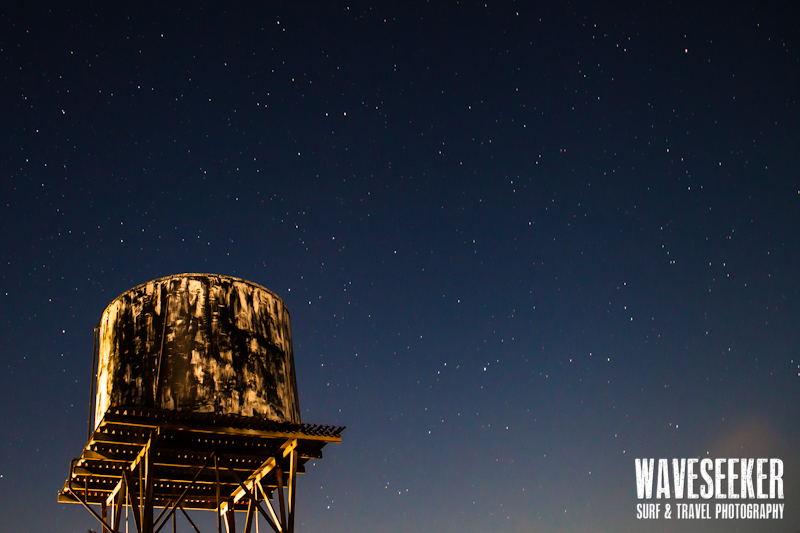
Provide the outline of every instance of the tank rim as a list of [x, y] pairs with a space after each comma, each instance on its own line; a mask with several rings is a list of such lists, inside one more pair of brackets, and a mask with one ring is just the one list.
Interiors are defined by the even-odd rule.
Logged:
[[156, 278], [139, 284], [125, 291], [109, 302], [103, 312], [103, 314], [116, 302], [128, 294], [150, 283], [161, 282], [175, 278], [194, 277], [192, 276], [203, 277], [210, 277], [223, 278], [234, 281], [244, 283], [253, 287], [266, 291], [278, 300], [283, 306], [286, 312], [290, 313], [282, 298], [271, 290], [257, 283], [241, 278], [222, 274], [206, 273], [180, 273]]

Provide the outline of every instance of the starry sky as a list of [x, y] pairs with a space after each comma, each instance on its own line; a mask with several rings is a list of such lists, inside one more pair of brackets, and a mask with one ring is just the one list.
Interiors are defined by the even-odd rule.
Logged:
[[[82, 507], [56, 503], [71, 460], [85, 446], [94, 329], [107, 303], [129, 288], [157, 277], [184, 272], [210, 272], [245, 278], [275, 291], [290, 309], [303, 422], [348, 426], [338, 443], [299, 480], [297, 531], [472, 532], [796, 531], [800, 522], [800, 277], [800, 106], [800, 12], [794, 2], [660, 2], [622, 3], [441, 0], [373, 3], [355, 2], [136, 3], [132, 5], [63, 3], [6, 6], [0, 16], [1, 88], [0, 197], [0, 531], [85, 531], [99, 526]], [[771, 523], [637, 521], [634, 457], [777, 457], [785, 460], [785, 518]]]

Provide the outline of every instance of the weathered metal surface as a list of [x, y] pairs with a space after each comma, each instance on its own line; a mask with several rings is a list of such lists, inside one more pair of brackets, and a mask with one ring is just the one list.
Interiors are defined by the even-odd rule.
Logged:
[[99, 364], [95, 417], [96, 428], [108, 409], [115, 406], [136, 406], [177, 411], [258, 417], [278, 422], [300, 423], [300, 418], [288, 311], [279, 297], [263, 287], [241, 279], [213, 274], [181, 274], [151, 281], [127, 291], [112, 302], [103, 313], [100, 331]]

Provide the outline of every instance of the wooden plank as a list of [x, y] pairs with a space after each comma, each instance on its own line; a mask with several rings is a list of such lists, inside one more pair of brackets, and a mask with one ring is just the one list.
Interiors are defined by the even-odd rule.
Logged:
[[[275, 457], [270, 457], [260, 466], [258, 470], [254, 471], [243, 484], [246, 489], [250, 491], [254, 491], [255, 484], [266, 476], [277, 465]], [[287, 439], [280, 447], [277, 451], [277, 455], [283, 459], [288, 455], [294, 452], [298, 444], [298, 439]], [[233, 501], [238, 501], [246, 495], [246, 490], [240, 486], [232, 495]]]
[[252, 527], [253, 521], [254, 523], [254, 518], [257, 519], [257, 515], [255, 515], [255, 502], [252, 498], [248, 502], [248, 506], [245, 525], [243, 533], [251, 533]]
[[290, 453], [290, 466], [288, 496], [288, 520], [287, 533], [294, 533], [295, 500], [296, 490], [297, 462], [297, 452], [295, 448]]
[[[276, 533], [282, 532], [280, 526], [275, 523], [272, 523], [262, 508], [255, 495], [249, 490], [228, 465], [232, 475], [236, 477], [241, 489], [245, 492], [251, 502], [255, 503], [256, 507]], [[231, 497], [230, 502], [232, 506], [233, 500]], [[224, 461], [221, 456], [220, 458], [221, 462], [225, 462]], [[274, 518], [274, 511], [273, 513], [272, 513]]]
[[294, 438], [303, 440], [329, 442], [341, 442], [341, 436], [308, 434], [298, 430], [290, 431], [266, 430], [215, 426], [211, 424], [194, 423], [186, 421], [170, 421], [165, 418], [149, 418], [127, 415], [123, 415], [107, 412], [99, 426], [99, 430], [108, 431], [112, 426], [116, 427], [161, 428], [165, 430], [188, 431], [205, 434], [236, 436], [245, 436], [280, 439]]
[[271, 523], [270, 524], [277, 533], [282, 533], [282, 526], [279, 521], [274, 509], [271, 503], [267, 497], [267, 494], [262, 485], [260, 479], [257, 483], [258, 488], [260, 489], [263, 496], [264, 501], [269, 509], [272, 520], [275, 524]]

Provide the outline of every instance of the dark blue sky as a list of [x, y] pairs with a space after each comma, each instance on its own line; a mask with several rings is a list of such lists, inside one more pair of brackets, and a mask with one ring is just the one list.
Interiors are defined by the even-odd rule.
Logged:
[[26, 7], [7, 8], [0, 16], [1, 127], [0, 364], [0, 531], [84, 531], [98, 526], [84, 509], [55, 503], [71, 460], [85, 446], [93, 329], [109, 301], [136, 284], [178, 272], [211, 272], [241, 277], [273, 289], [290, 309], [303, 421], [348, 426], [341, 445], [326, 447], [324, 459], [299, 480], [298, 531], [479, 531], [753, 531], [753, 522], [637, 522], [634, 457], [779, 457], [785, 461], [786, 517], [757, 529], [791, 533], [799, 524], [800, 287], [798, 283], [800, 211], [800, 42], [794, 3], [742, 6], [727, 3], [649, 2], [637, 4], [417, 1], [393, 5], [295, 2], [223, 7], [209, 3]]

